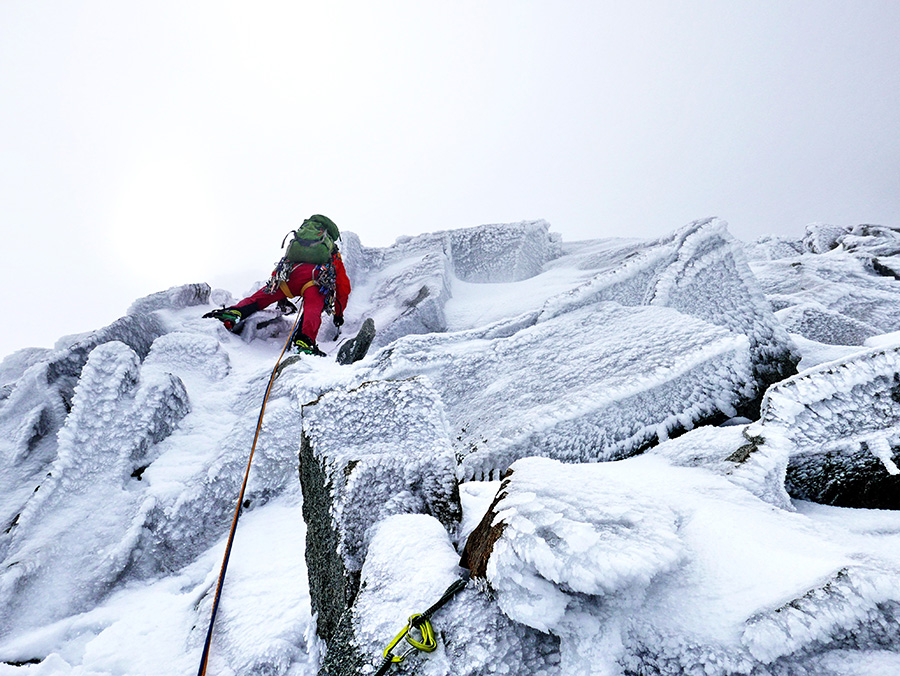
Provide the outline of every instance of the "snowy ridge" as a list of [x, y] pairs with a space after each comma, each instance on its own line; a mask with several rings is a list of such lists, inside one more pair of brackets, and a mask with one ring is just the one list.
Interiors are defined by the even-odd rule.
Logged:
[[[652, 242], [625, 239], [562, 243], [543, 221], [483, 226], [400, 239], [391, 247], [371, 249], [346, 232], [340, 246], [354, 287], [343, 335], [352, 336], [368, 316], [376, 319], [376, 341], [366, 359], [348, 366], [306, 356], [287, 359], [271, 391], [213, 638], [210, 674], [353, 676], [377, 670], [384, 646], [412, 613], [424, 611], [462, 572], [457, 563], [471, 544], [482, 573], [433, 617], [439, 648], [393, 669], [432, 676], [682, 676], [866, 676], [900, 673], [900, 570], [899, 348], [891, 335], [900, 307], [898, 236], [890, 228], [813, 226], [803, 243], [770, 238], [742, 246], [719, 219], [705, 219]], [[227, 534], [266, 384], [293, 320], [268, 309], [250, 319], [239, 337], [201, 314], [234, 298], [228, 291], [190, 283], [135, 301], [127, 316], [97, 331], [61, 339], [55, 350], [24, 350], [0, 363], [0, 676], [121, 676], [190, 673], [197, 667]], [[326, 321], [319, 342], [332, 356], [340, 346]]]

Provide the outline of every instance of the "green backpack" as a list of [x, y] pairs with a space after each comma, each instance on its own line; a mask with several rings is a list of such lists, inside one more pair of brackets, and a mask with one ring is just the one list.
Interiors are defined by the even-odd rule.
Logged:
[[293, 239], [288, 245], [284, 257], [291, 263], [309, 263], [320, 265], [328, 263], [331, 259], [335, 241], [340, 237], [339, 229], [333, 221], [325, 216], [316, 214], [305, 220], [299, 228], [293, 231]]

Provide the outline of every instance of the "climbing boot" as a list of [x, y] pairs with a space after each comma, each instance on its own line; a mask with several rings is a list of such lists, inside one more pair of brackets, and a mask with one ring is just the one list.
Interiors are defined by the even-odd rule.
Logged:
[[319, 349], [314, 340], [310, 339], [303, 333], [298, 331], [291, 340], [293, 352], [321, 356], [326, 356], [326, 354]]

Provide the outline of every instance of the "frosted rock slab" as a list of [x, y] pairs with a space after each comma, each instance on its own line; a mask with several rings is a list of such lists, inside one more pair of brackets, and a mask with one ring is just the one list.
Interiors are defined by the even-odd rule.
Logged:
[[624, 307], [612, 302], [577, 309], [503, 338], [484, 340], [477, 332], [404, 338], [376, 357], [372, 373], [379, 378], [400, 379], [423, 373], [435, 384], [447, 409], [463, 477], [499, 476], [516, 459], [530, 455], [542, 455], [569, 462], [589, 462], [615, 459], [633, 454], [679, 430], [688, 429], [704, 420], [734, 415], [737, 408], [755, 396], [747, 338], [665, 307]]
[[307, 526], [307, 559], [313, 612], [318, 614], [318, 635], [328, 643], [335, 634], [342, 614], [351, 606], [359, 587], [359, 577], [369, 543], [371, 527], [392, 514], [419, 513], [434, 516], [448, 529], [454, 529], [460, 517], [459, 495], [455, 475], [455, 462], [442, 405], [436, 392], [421, 378], [398, 382], [371, 382], [348, 392], [334, 391], [303, 407], [303, 429], [300, 473], [304, 496], [303, 511]]
[[139, 299], [132, 303], [127, 312], [128, 315], [144, 314], [163, 309], [175, 310], [193, 306], [204, 305], [209, 302], [211, 287], [205, 283], [197, 283], [172, 287], [166, 290], [149, 295]]
[[863, 351], [843, 360], [826, 363], [803, 372], [770, 388], [764, 400], [761, 420], [751, 427], [751, 433], [765, 439], [764, 444], [788, 459], [786, 487], [793, 497], [840, 506], [900, 509], [900, 455], [896, 450], [900, 444], [900, 346]]

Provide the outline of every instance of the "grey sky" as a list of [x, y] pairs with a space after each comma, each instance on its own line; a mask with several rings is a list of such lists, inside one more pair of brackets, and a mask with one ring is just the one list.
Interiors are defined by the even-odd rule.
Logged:
[[0, 224], [3, 233], [0, 280], [7, 301], [0, 356], [29, 345], [49, 346], [61, 335], [95, 328], [120, 316], [134, 298], [175, 284], [206, 280], [240, 294], [272, 268], [283, 235], [309, 213], [323, 212], [371, 246], [385, 246], [402, 234], [545, 217], [568, 240], [613, 236], [656, 236], [697, 218], [720, 215], [743, 240], [770, 233], [799, 237], [808, 222], [900, 224], [900, 2], [711, 1], [707, 2], [496, 1], [320, 2], [84, 2], [5, 0], [0, 5]]

